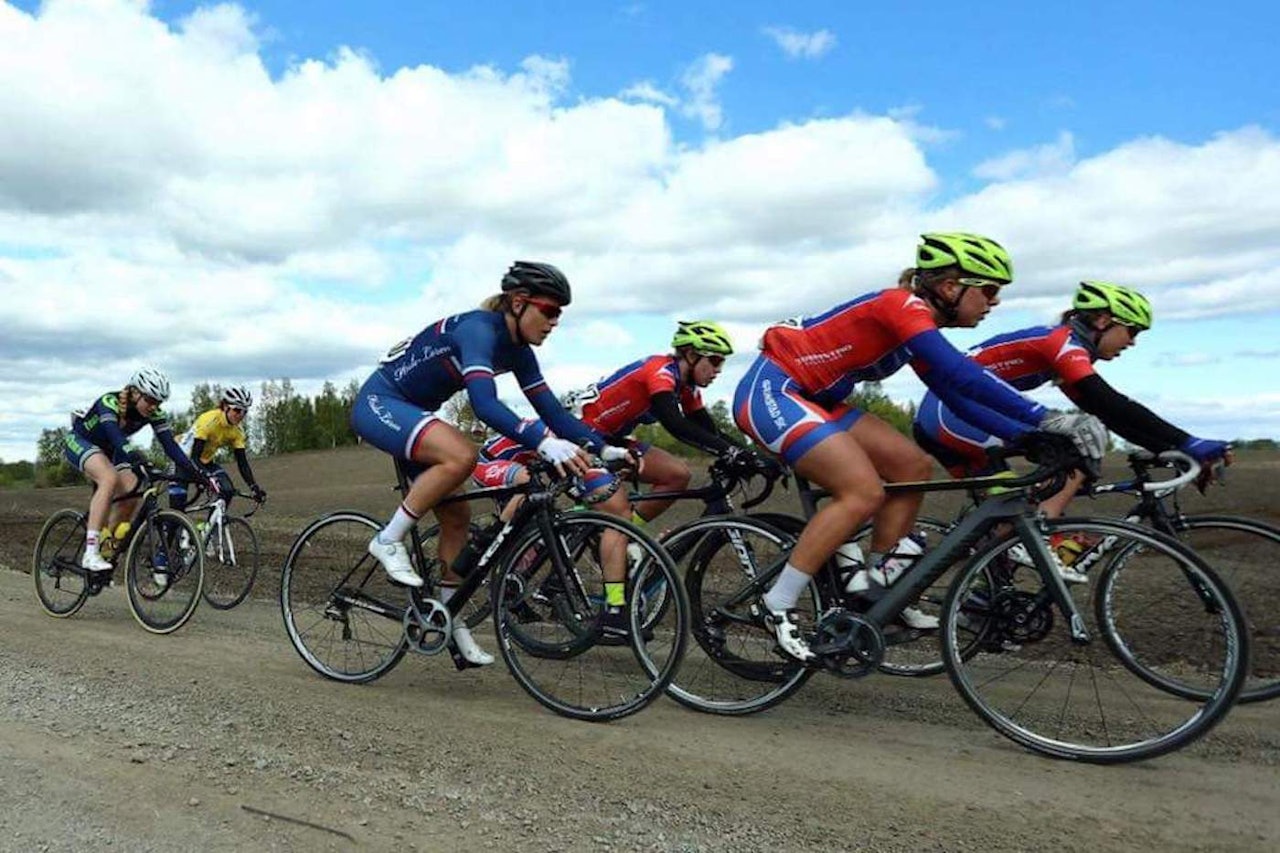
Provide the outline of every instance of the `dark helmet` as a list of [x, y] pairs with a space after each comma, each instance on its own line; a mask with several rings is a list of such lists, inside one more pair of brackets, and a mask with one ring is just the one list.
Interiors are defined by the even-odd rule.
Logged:
[[547, 263], [523, 261], [515, 261], [501, 281], [501, 291], [506, 292], [522, 290], [532, 295], [549, 297], [566, 306], [571, 303], [571, 288], [565, 275], [556, 267]]

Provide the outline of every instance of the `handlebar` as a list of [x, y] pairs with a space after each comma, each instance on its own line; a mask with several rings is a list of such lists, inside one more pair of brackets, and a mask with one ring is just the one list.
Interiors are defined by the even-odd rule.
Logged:
[[1156, 454], [1152, 454], [1146, 451], [1131, 453], [1129, 457], [1130, 464], [1141, 477], [1148, 468], [1165, 467], [1172, 467], [1181, 471], [1178, 475], [1167, 480], [1149, 481], [1143, 478], [1140, 490], [1157, 494], [1162, 496], [1171, 493], [1196, 480], [1202, 473], [1202, 465], [1183, 451], [1169, 450]]

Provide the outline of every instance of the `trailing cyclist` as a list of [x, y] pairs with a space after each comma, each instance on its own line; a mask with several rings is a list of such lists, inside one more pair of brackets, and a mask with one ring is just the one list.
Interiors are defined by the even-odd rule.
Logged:
[[[866, 518], [875, 516], [868, 568], [851, 578], [848, 589], [858, 598], [874, 601], [909, 565], [903, 558], [888, 556], [913, 527], [923, 493], [899, 493], [887, 498], [881, 482], [927, 480], [933, 462], [923, 450], [877, 417], [842, 403], [859, 381], [884, 379], [909, 363], [927, 385], [955, 408], [1008, 441], [1040, 430], [1069, 436], [1086, 457], [1101, 458], [1106, 432], [1093, 417], [1052, 411], [1027, 399], [965, 357], [942, 336], [939, 327], [975, 327], [1000, 300], [1001, 289], [1013, 281], [1012, 263], [1006, 250], [990, 238], [964, 233], [923, 234], [915, 267], [904, 271], [897, 288], [868, 293], [815, 316], [794, 319], [766, 329], [760, 354], [741, 381], [735, 394], [734, 417], [740, 429], [791, 465], [798, 474], [827, 490], [832, 498], [808, 521], [783, 571], [762, 599], [762, 614], [785, 654], [804, 661], [815, 657], [790, 613], [812, 578]], [[917, 611], [903, 615], [910, 628], [937, 628], [937, 619]]]
[[[113, 497], [133, 491], [139, 482], [134, 469], [146, 469], [147, 456], [129, 442], [129, 437], [148, 425], [175, 467], [198, 481], [206, 483], [212, 494], [218, 495], [220, 486], [196, 467], [174, 439], [167, 416], [159, 408], [170, 395], [170, 382], [163, 372], [149, 365], [136, 371], [122, 390], [102, 394], [86, 411], [73, 414], [71, 431], [66, 436], [65, 457], [90, 480], [94, 487], [87, 522], [86, 543], [81, 565], [89, 572], [111, 571], [112, 565], [99, 552], [100, 529], [115, 530], [119, 522], [132, 517], [136, 499], [112, 503]], [[168, 575], [157, 571], [156, 582], [162, 586], [167, 583]], [[156, 558], [165, 559], [166, 555], [158, 553]]]
[[[266, 492], [256, 481], [247, 456], [247, 438], [243, 424], [253, 400], [250, 391], [242, 386], [231, 386], [221, 392], [219, 405], [199, 415], [179, 440], [179, 444], [189, 458], [199, 465], [206, 475], [218, 482], [228, 508], [235, 492], [234, 485], [224, 468], [214, 460], [219, 449], [226, 447], [232, 450], [241, 477], [259, 502], [266, 498]], [[171, 484], [169, 488], [170, 508], [180, 511], [184, 510], [188, 501], [187, 487], [182, 484]]]
[[[392, 347], [359, 391], [353, 404], [352, 426], [360, 437], [402, 462], [412, 485], [396, 511], [367, 547], [394, 581], [419, 588], [424, 580], [413, 570], [403, 539], [424, 512], [433, 509], [440, 523], [439, 555], [448, 567], [462, 550], [471, 517], [465, 501], [436, 507], [440, 500], [458, 490], [474, 472], [478, 450], [466, 436], [436, 413], [459, 390], [465, 390], [477, 418], [570, 474], [585, 475], [590, 461], [579, 441], [611, 460], [628, 456], [623, 448], [605, 447], [602, 438], [567, 412], [543, 379], [533, 348], [541, 345], [558, 324], [562, 311], [571, 301], [570, 283], [559, 269], [547, 263], [516, 261], [502, 278], [500, 293], [486, 299], [479, 309], [444, 318]], [[525, 423], [497, 398], [494, 376], [511, 371], [542, 421]], [[454, 629], [454, 644], [468, 662], [478, 665], [491, 664], [494, 658], [478, 647], [467, 628], [459, 622]], [[440, 592], [446, 600], [461, 578], [447, 567]]]
[[[634, 361], [572, 397], [573, 405], [580, 409], [583, 421], [616, 444], [626, 443], [632, 430], [641, 423], [660, 423], [676, 440], [716, 456], [748, 457], [753, 454], [722, 435], [703, 404], [701, 390], [716, 380], [733, 348], [727, 332], [716, 322], [700, 320], [679, 322], [671, 342], [672, 352]], [[661, 448], [638, 444], [641, 461], [637, 477], [656, 491], [680, 491], [687, 488], [692, 477], [688, 464]], [[637, 522], [649, 522], [670, 507], [672, 500], [646, 500], [636, 512]]]

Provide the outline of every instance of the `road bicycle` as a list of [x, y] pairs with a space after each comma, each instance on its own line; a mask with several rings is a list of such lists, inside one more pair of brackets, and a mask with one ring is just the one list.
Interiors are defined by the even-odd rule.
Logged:
[[123, 536], [105, 536], [99, 543], [100, 553], [113, 565], [110, 571], [90, 572], [81, 567], [85, 544], [87, 514], [76, 509], [57, 510], [44, 524], [35, 545], [32, 573], [37, 599], [47, 614], [63, 619], [76, 613], [89, 598], [111, 585], [123, 558], [129, 608], [140, 625], [151, 633], [166, 634], [178, 630], [190, 619], [200, 601], [204, 568], [203, 552], [196, 544], [196, 529], [184, 514], [160, 508], [159, 500], [166, 482], [189, 482], [184, 478], [149, 470], [134, 469], [139, 481], [131, 492], [112, 499], [112, 504], [137, 498], [142, 498], [129, 521], [117, 525], [116, 532], [123, 531]]
[[[751, 556], [685, 567], [696, 645], [744, 685], [728, 696], [693, 687], [682, 670], [676, 681], [686, 705], [718, 714], [745, 714], [767, 709], [792, 696], [815, 671], [856, 679], [876, 671], [885, 660], [887, 628], [946, 572], [953, 574], [939, 611], [942, 662], [955, 688], [979, 717], [1005, 736], [1040, 754], [1097, 763], [1130, 761], [1158, 756], [1201, 737], [1227, 713], [1245, 683], [1248, 641], [1242, 611], [1227, 586], [1199, 556], [1168, 535], [1118, 519], [1072, 518], [1049, 520], [1039, 515], [1030, 489], [1047, 481], [1060, 482], [1083, 462], [1066, 443], [1040, 438], [1027, 451], [1039, 466], [1028, 475], [887, 485], [889, 491], [933, 491], [1001, 487], [958, 521], [873, 602], [854, 604], [814, 582], [800, 601], [796, 617], [818, 659], [809, 665], [781, 657], [758, 600], [784, 566], [789, 545], [767, 563]], [[1055, 534], [1113, 539], [1113, 553], [1099, 563], [1097, 584], [1067, 586], [1045, 542]]]
[[[528, 465], [529, 483], [452, 495], [441, 503], [525, 497], [507, 522], [496, 520], [474, 533], [452, 566], [464, 579], [446, 605], [433, 596], [442, 573], [435, 542], [414, 528], [407, 542], [413, 566], [427, 580], [422, 588], [407, 588], [391, 581], [366, 548], [382, 524], [361, 512], [343, 511], [323, 515], [302, 531], [286, 557], [281, 580], [281, 608], [291, 642], [307, 664], [327, 678], [350, 683], [370, 682], [394, 668], [408, 651], [432, 656], [448, 650], [459, 668], [467, 666], [452, 643], [452, 626], [472, 596], [483, 589], [493, 616], [499, 652], [516, 681], [540, 703], [563, 716], [603, 722], [636, 713], [660, 695], [679, 667], [688, 634], [688, 604], [671, 559], [652, 537], [627, 521], [594, 511], [557, 509], [557, 501], [572, 485], [539, 460]], [[605, 562], [620, 550], [638, 552], [638, 563], [627, 581], [627, 631], [620, 637], [602, 629], [599, 599]], [[652, 583], [657, 576], [669, 591], [657, 613], [636, 591]], [[397, 465], [398, 487], [407, 492], [408, 480]]]
[[[229, 496], [222, 496], [209, 500], [207, 490], [202, 489], [200, 497], [205, 501], [184, 510], [189, 516], [198, 518], [195, 524], [205, 559], [205, 571], [203, 597], [208, 604], [218, 610], [228, 610], [242, 603], [251, 592], [259, 567], [260, 553], [257, 535], [248, 520], [261, 508], [265, 501], [250, 493], [235, 491]], [[227, 504], [230, 496], [253, 500], [253, 506], [241, 516], [230, 516], [227, 511]]]

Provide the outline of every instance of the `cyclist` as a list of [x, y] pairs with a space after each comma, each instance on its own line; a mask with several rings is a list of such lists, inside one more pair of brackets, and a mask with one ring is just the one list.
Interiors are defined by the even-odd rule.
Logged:
[[[76, 412], [72, 418], [72, 427], [66, 438], [65, 457], [94, 484], [87, 521], [86, 544], [81, 566], [91, 572], [109, 571], [113, 566], [99, 553], [99, 531], [107, 522], [113, 531], [118, 521], [132, 517], [136, 499], [112, 503], [115, 496], [132, 492], [139, 480], [133, 469], [144, 469], [148, 461], [146, 455], [130, 443], [129, 437], [149, 425], [155, 437], [177, 468], [200, 482], [206, 483], [212, 494], [218, 494], [219, 484], [205, 475], [194, 465], [174, 439], [167, 416], [159, 408], [170, 395], [170, 384], [165, 373], [148, 365], [134, 373], [122, 391], [103, 394], [84, 412]], [[168, 578], [164, 572], [155, 572], [156, 583], [165, 586]], [[163, 553], [155, 555], [158, 560], [168, 559]]]
[[[251, 392], [243, 386], [232, 386], [222, 390], [218, 406], [199, 415], [179, 440], [179, 444], [187, 455], [209, 476], [218, 482], [228, 508], [234, 494], [234, 486], [223, 466], [213, 460], [219, 448], [227, 447], [232, 450], [240, 474], [258, 502], [266, 499], [266, 492], [256, 481], [246, 453], [247, 441], [243, 423], [253, 402]], [[189, 500], [185, 484], [174, 483], [169, 486], [170, 507], [179, 511], [184, 510]]]
[[[625, 443], [630, 432], [640, 423], [659, 423], [681, 442], [715, 455], [750, 453], [721, 435], [703, 404], [701, 390], [716, 380], [733, 348], [727, 332], [717, 323], [700, 320], [679, 322], [671, 342], [673, 353], [651, 356], [629, 364], [573, 396], [572, 403], [579, 408], [584, 422], [616, 443]], [[667, 451], [646, 445], [636, 445], [641, 460], [637, 478], [657, 491], [678, 491], [687, 488], [692, 475], [687, 464]], [[637, 522], [648, 522], [671, 506], [673, 500], [645, 500], [635, 514]]]
[[[585, 475], [590, 465], [579, 440], [607, 458], [625, 458], [625, 449], [604, 447], [602, 438], [566, 411], [544, 381], [532, 347], [541, 345], [558, 324], [563, 308], [571, 303], [570, 283], [559, 269], [547, 263], [516, 261], [503, 276], [500, 293], [485, 300], [479, 309], [441, 319], [392, 347], [362, 386], [353, 404], [352, 425], [359, 436], [402, 462], [413, 483], [396, 511], [367, 547], [394, 581], [416, 587], [424, 583], [411, 566], [403, 538], [424, 512], [433, 509], [440, 523], [439, 554], [448, 567], [463, 548], [471, 513], [464, 502], [435, 507], [441, 499], [459, 489], [474, 472], [478, 448], [436, 413], [453, 394], [465, 389], [477, 418], [571, 474]], [[543, 422], [524, 423], [497, 397], [494, 376], [511, 371]], [[454, 628], [454, 643], [466, 662], [478, 665], [492, 663], [493, 657], [479, 648], [463, 624]], [[447, 601], [460, 578], [451, 568], [445, 570], [441, 595]]]
[[[1077, 407], [1098, 417], [1110, 429], [1131, 443], [1155, 452], [1178, 448], [1203, 463], [1232, 459], [1228, 442], [1195, 437], [1168, 422], [1139, 403], [1118, 392], [1093, 369], [1095, 360], [1111, 361], [1137, 342], [1138, 335], [1152, 327], [1154, 313], [1147, 298], [1131, 288], [1103, 281], [1082, 281], [1058, 325], [1033, 327], [991, 337], [970, 351], [970, 356], [989, 371], [1023, 392], [1054, 382]], [[917, 412], [913, 428], [917, 441], [957, 477], [992, 474], [1006, 469], [1004, 463], [990, 463], [986, 450], [1002, 443], [1000, 437], [949, 407], [934, 391], [928, 391]], [[1060, 516], [1085, 479], [1076, 473], [1061, 491], [1042, 502], [1039, 508], [1050, 517]], [[1088, 579], [1064, 566], [1063, 576], [1078, 583]], [[1063, 541], [1051, 541], [1056, 551]]]
[[[939, 332], [939, 327], [975, 327], [999, 301], [1001, 289], [1014, 279], [1009, 254], [993, 239], [966, 233], [923, 234], [915, 267], [903, 272], [899, 288], [866, 294], [813, 317], [798, 318], [766, 329], [760, 353], [735, 391], [734, 414], [738, 426], [808, 479], [830, 492], [833, 498], [809, 520], [780, 575], [762, 599], [761, 613], [785, 653], [802, 661], [815, 657], [790, 613], [812, 577], [865, 518], [875, 516], [867, 573], [856, 576], [851, 586], [863, 599], [875, 599], [907, 567], [901, 558], [885, 556], [913, 526], [923, 494], [885, 495], [881, 480], [897, 482], [927, 479], [933, 463], [924, 451], [880, 419], [841, 403], [859, 381], [883, 379], [909, 363], [925, 383], [953, 406], [1007, 440], [1040, 430], [1068, 435], [1088, 457], [1101, 458], [1106, 433], [1092, 417], [1052, 411], [1025, 398], [958, 352]], [[938, 620], [918, 612], [904, 617], [910, 627], [935, 628]]]
[[[471, 480], [480, 488], [512, 486], [529, 482], [527, 463], [538, 456], [537, 452], [504, 435], [497, 435], [481, 446]], [[602, 640], [605, 644], [625, 644], [628, 627], [625, 609], [626, 562], [621, 538], [608, 536], [602, 539], [601, 556], [605, 602], [598, 624], [605, 636]], [[618, 479], [606, 470], [592, 469], [581, 480], [579, 499], [594, 509], [625, 519], [631, 515], [631, 507], [625, 490], [620, 489]], [[499, 517], [505, 521], [510, 519], [523, 499], [523, 495], [515, 495], [500, 508]], [[527, 420], [521, 422], [521, 429], [532, 428], [536, 425]]]

